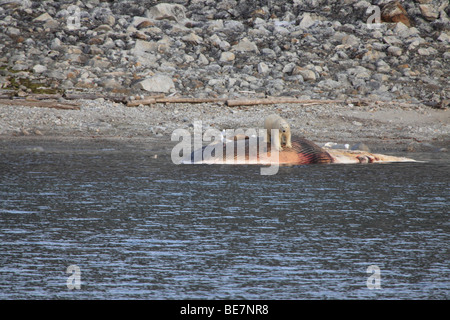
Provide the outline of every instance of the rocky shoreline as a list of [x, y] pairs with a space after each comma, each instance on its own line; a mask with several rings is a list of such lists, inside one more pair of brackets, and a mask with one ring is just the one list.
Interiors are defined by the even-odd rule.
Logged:
[[[361, 141], [391, 142], [402, 150], [413, 150], [429, 145], [438, 150], [448, 149], [450, 132], [447, 108], [450, 97], [450, 41], [449, 6], [446, 0], [389, 1], [383, 0], [295, 0], [291, 1], [271, 0], [223, 0], [132, 1], [53, 1], [1, 0], [0, 8], [0, 98], [16, 99], [38, 94], [59, 95], [58, 102], [64, 103], [71, 94], [103, 94], [109, 98], [79, 100], [80, 110], [60, 110], [16, 106], [3, 101], [0, 107], [0, 133], [1, 137], [50, 136], [169, 137], [174, 128], [190, 128], [194, 120], [204, 120], [204, 127], [229, 128], [260, 126], [265, 115], [276, 112], [291, 120], [293, 132], [316, 141], [356, 142]], [[241, 98], [292, 97], [300, 99], [333, 99], [345, 102], [322, 105], [282, 104], [231, 108], [221, 103], [193, 104], [159, 104], [129, 108], [119, 100], [133, 101], [154, 94], [176, 97], [215, 98]], [[381, 23], [373, 25], [370, 20], [379, 8]], [[359, 99], [365, 103], [355, 104]]]
[[[429, 102], [439, 103], [449, 98], [450, 25], [448, 16], [450, 8], [446, 0], [423, 0], [398, 2], [404, 8], [408, 26], [403, 23], [382, 23], [375, 27], [371, 22], [371, 8], [379, 8], [383, 17], [389, 15], [384, 8], [393, 1], [365, 1], [301, 0], [289, 1], [225, 0], [221, 1], [201, 0], [181, 0], [164, 3], [157, 1], [57, 1], [1, 0], [0, 5], [1, 46], [0, 81], [2, 88], [17, 91], [58, 91], [62, 92], [99, 91], [129, 95], [159, 92], [198, 97], [251, 95], [256, 96], [295, 96], [307, 98], [335, 99], [362, 97], [385, 101], [400, 100], [418, 103]], [[390, 14], [395, 16], [397, 8], [393, 7]]]

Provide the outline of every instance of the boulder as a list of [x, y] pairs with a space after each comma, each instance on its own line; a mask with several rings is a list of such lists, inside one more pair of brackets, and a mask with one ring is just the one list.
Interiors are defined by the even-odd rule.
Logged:
[[399, 1], [393, 1], [395, 2], [390, 2], [383, 6], [381, 10], [381, 20], [384, 22], [401, 22], [405, 25], [409, 27], [411, 27], [411, 23], [407, 12], [404, 8], [400, 3]]
[[311, 17], [309, 13], [305, 13], [299, 25], [301, 27], [299, 28], [305, 29], [309, 28], [314, 25], [315, 22]]
[[155, 75], [155, 76], [142, 80], [138, 82], [133, 86], [134, 88], [156, 93], [166, 93], [170, 92], [170, 90], [175, 88], [173, 80], [168, 76], [164, 75]]
[[177, 22], [181, 22], [186, 19], [186, 8], [179, 4], [160, 3], [160, 4], [154, 6], [148, 10], [147, 9], [146, 16], [149, 18], [155, 20], [164, 20], [162, 19], [172, 20]]
[[259, 52], [258, 48], [255, 43], [251, 41], [247, 38], [245, 37], [237, 44], [232, 47], [234, 49], [232, 50], [243, 52]]
[[420, 4], [419, 7], [421, 12], [425, 19], [429, 21], [433, 21], [437, 19], [439, 17], [439, 13], [432, 5], [428, 4]]
[[223, 62], [230, 62], [234, 60], [235, 60], [235, 54], [231, 52], [222, 52], [220, 57], [220, 61]]

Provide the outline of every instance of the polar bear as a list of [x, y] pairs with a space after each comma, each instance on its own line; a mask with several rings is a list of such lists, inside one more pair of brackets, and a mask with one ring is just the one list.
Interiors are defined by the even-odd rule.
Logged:
[[290, 127], [287, 121], [279, 116], [275, 114], [268, 116], [265, 120], [265, 129], [267, 130], [266, 135], [266, 141], [271, 141], [271, 129], [279, 129], [279, 135], [274, 141], [274, 147], [278, 150], [282, 149], [281, 145], [284, 139], [285, 146], [288, 148], [292, 148], [291, 139], [291, 134]]

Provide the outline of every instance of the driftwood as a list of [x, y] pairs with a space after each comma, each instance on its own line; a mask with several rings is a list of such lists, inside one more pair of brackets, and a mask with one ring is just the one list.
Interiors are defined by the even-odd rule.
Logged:
[[[130, 106], [149, 105], [157, 103], [186, 103], [190, 104], [203, 103], [223, 103], [230, 107], [243, 106], [261, 105], [284, 104], [300, 104], [304, 106], [313, 105], [347, 103], [351, 103], [357, 106], [373, 104], [382, 104], [387, 103], [382, 101], [373, 101], [361, 99], [357, 100], [330, 100], [314, 99], [304, 100], [295, 98], [283, 97], [275, 97], [256, 99], [237, 99], [215, 98], [200, 98], [178, 97], [166, 97], [158, 95], [156, 96], [147, 96], [140, 100], [136, 100], [128, 101], [126, 105]], [[393, 101], [390, 102], [402, 107], [411, 107], [414, 103], [402, 103]]]
[[126, 103], [127, 99], [127, 97], [123, 96], [105, 95], [97, 93], [67, 93], [63, 95], [64, 98], [68, 100], [77, 100], [81, 99], [86, 100], [93, 100], [101, 98], [115, 102], [122, 103]]
[[64, 98], [70, 100], [76, 100], [80, 99], [93, 100], [100, 98], [105, 98], [105, 96], [101, 94], [91, 93], [72, 93], [68, 94], [64, 94]]
[[61, 94], [30, 94], [23, 97], [27, 100], [49, 100], [53, 99], [56, 100], [63, 97], [62, 96]]
[[231, 107], [238, 106], [260, 105], [279, 104], [285, 104], [289, 103], [298, 104], [311, 105], [318, 104], [341, 103], [345, 100], [303, 100], [292, 98], [269, 98], [267, 99], [231, 99], [227, 100], [227, 105]]
[[156, 99], [157, 104], [158, 103], [194, 103], [192, 104], [201, 103], [218, 103], [222, 102], [222, 103], [227, 101], [227, 99], [215, 98], [189, 98], [167, 97], [169, 98], [164, 98]]
[[[157, 103], [184, 103], [188, 104], [207, 103], [219, 103], [224, 104], [230, 107], [280, 104], [299, 104], [304, 106], [339, 103], [351, 103], [357, 106], [373, 104], [383, 104], [386, 102], [380, 101], [372, 101], [363, 99], [351, 100], [323, 100], [317, 99], [303, 100], [295, 98], [287, 97], [249, 98], [230, 99], [224, 98], [202, 98], [180, 97], [167, 97], [163, 94], [158, 94], [145, 96], [140, 99], [130, 100], [125, 96], [106, 95], [99, 93], [67, 93], [63, 94], [29, 94], [19, 98], [6, 95], [0, 95], [0, 104], [19, 105], [54, 108], [72, 110], [79, 110], [78, 103], [64, 102], [58, 102], [57, 100], [63, 98], [67, 100], [93, 100], [101, 98], [115, 102], [125, 104], [129, 107], [135, 107], [141, 105], [151, 105]], [[403, 107], [410, 107], [417, 104], [411, 103], [404, 103], [391, 101], [390, 103]], [[449, 104], [448, 100], [437, 106], [432, 106], [445, 109]]]
[[132, 100], [127, 102], [127, 106], [132, 107], [138, 106], [142, 104], [143, 105], [149, 105], [157, 103], [188, 103], [192, 104], [203, 103], [225, 103], [228, 99], [210, 98], [196, 98], [174, 97], [163, 97], [153, 96], [149, 96], [139, 100]]
[[164, 94], [156, 94], [154, 95], [144, 96], [144, 97], [136, 99], [137, 100], [127, 100], [126, 104], [127, 104], [128, 107], [135, 107], [141, 105], [150, 105], [156, 103], [156, 99], [166, 98]]
[[68, 110], [80, 110], [80, 108], [78, 104], [72, 103], [60, 103], [56, 101], [37, 100], [33, 101], [34, 100], [18, 99], [0, 99], [0, 105], [13, 105], [22, 106], [35, 107], [50, 108]]
[[150, 105], [156, 103], [156, 99], [152, 98], [144, 98], [144, 99], [128, 101], [127, 104], [128, 107], [134, 107], [138, 106], [142, 104], [143, 105]]
[[146, 105], [150, 105], [156, 103], [188, 103], [192, 104], [201, 103], [224, 103], [230, 107], [241, 106], [259, 105], [280, 104], [291, 103], [307, 105], [323, 104], [338, 103], [343, 103], [343, 100], [301, 100], [293, 98], [278, 98], [256, 99], [236, 99], [214, 98], [196, 98], [176, 97], [158, 98], [154, 98], [150, 96], [140, 100], [136, 100], [128, 101], [127, 106], [134, 107], [132, 106]]

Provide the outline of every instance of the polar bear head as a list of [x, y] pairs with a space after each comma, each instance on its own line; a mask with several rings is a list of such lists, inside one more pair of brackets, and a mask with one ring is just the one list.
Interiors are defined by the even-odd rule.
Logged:
[[285, 121], [280, 121], [279, 126], [279, 130], [283, 133], [285, 133], [289, 131], [290, 129], [289, 124]]

